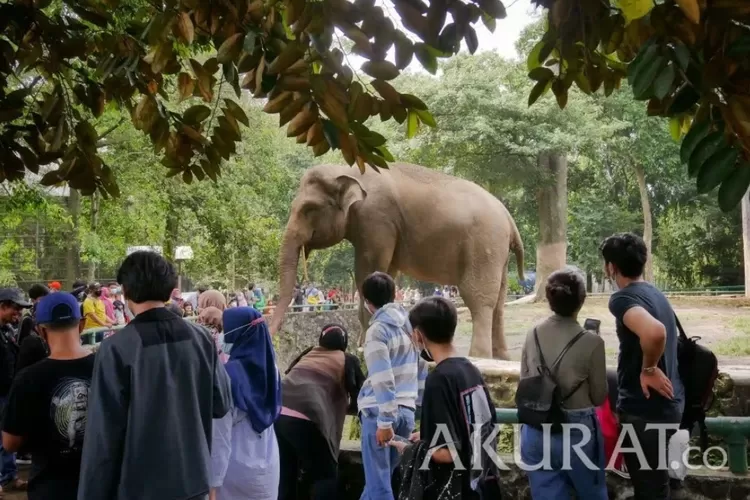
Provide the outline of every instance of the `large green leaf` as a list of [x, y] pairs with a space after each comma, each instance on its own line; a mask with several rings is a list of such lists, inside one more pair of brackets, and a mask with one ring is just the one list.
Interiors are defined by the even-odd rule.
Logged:
[[407, 138], [413, 138], [417, 133], [419, 129], [419, 117], [416, 111], [412, 110], [408, 112], [406, 132]]
[[194, 125], [200, 123], [211, 115], [211, 109], [205, 105], [200, 104], [198, 105], [194, 105], [184, 112], [183, 117], [183, 121], [188, 124]]
[[688, 173], [690, 177], [696, 177], [702, 168], [704, 163], [723, 145], [725, 144], [724, 133], [718, 131], [709, 135], [700, 141], [691, 155], [688, 164]]
[[697, 178], [697, 190], [699, 194], [704, 194], [709, 192], [721, 184], [732, 172], [735, 169], [739, 153], [733, 146], [726, 146], [713, 154], [702, 166]]
[[657, 55], [649, 59], [643, 61], [640, 66], [633, 79], [633, 93], [636, 99], [641, 100], [648, 99], [653, 94], [652, 87], [656, 78], [663, 70], [666, 66], [667, 60], [664, 56]]
[[744, 162], [738, 165], [735, 169], [722, 183], [718, 193], [718, 204], [722, 211], [728, 212], [735, 208], [740, 202], [743, 196], [747, 195], [750, 184], [750, 163]]
[[658, 99], [664, 99], [669, 93], [672, 87], [676, 74], [674, 64], [670, 63], [665, 67], [664, 67], [653, 82], [653, 95]]
[[698, 143], [706, 137], [710, 131], [711, 122], [707, 120], [700, 122], [694, 122], [683, 140], [680, 150], [680, 158], [682, 163], [688, 163], [689, 160]]
[[421, 65], [430, 73], [434, 75], [437, 72], [438, 66], [437, 58], [431, 50], [429, 50], [428, 46], [422, 43], [419, 43], [414, 46], [416, 56]]

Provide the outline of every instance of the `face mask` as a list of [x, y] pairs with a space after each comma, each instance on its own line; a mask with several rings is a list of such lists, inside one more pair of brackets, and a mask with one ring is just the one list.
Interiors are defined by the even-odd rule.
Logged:
[[102, 291], [101, 290], [98, 290], [94, 291], [94, 296], [96, 297], [100, 297], [102, 295]]
[[433, 362], [434, 360], [431, 354], [427, 348], [420, 332], [419, 336], [419, 340], [415, 342], [415, 343], [420, 350], [420, 357], [424, 360], [428, 362]]
[[616, 281], [616, 275], [617, 274], [613, 273], [608, 276], [608, 277], [612, 290], [615, 292], [619, 291], [619, 287]]

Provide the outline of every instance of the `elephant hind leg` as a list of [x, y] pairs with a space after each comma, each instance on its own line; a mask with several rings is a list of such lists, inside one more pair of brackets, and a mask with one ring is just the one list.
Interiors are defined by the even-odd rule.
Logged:
[[470, 308], [472, 317], [472, 335], [469, 353], [469, 356], [480, 358], [490, 358], [492, 355], [492, 339], [490, 333], [492, 328], [493, 316], [493, 307], [488, 305], [483, 305], [476, 308]]
[[504, 325], [504, 307], [507, 295], [507, 266], [503, 272], [503, 277], [497, 301], [494, 310], [492, 322], [492, 357], [495, 359], [506, 360], [510, 360], [505, 336]]
[[481, 358], [492, 358], [492, 338], [493, 314], [497, 300], [497, 289], [493, 290], [489, 292], [483, 289], [479, 290], [475, 287], [464, 286], [460, 291], [469, 310], [470, 310], [472, 319], [472, 335], [469, 353], [470, 356]]

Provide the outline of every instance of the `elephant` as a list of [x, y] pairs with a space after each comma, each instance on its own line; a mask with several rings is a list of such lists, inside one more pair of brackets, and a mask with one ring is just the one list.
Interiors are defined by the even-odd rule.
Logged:
[[359, 318], [364, 329], [369, 316], [363, 305], [361, 286], [366, 277], [377, 270], [395, 276], [400, 272], [417, 279], [457, 287], [472, 316], [473, 329], [469, 355], [476, 357], [509, 359], [503, 328], [503, 317], [506, 294], [510, 249], [515, 253], [520, 280], [523, 279], [523, 244], [514, 220], [504, 205], [496, 198], [476, 184], [422, 166], [394, 162], [387, 171], [367, 169], [364, 173], [344, 165], [319, 165], [306, 170], [293, 202], [280, 249], [280, 287], [278, 304], [270, 321], [270, 331], [274, 334], [280, 329], [284, 315], [293, 297], [300, 252], [307, 256], [311, 251], [330, 247], [346, 239], [353, 245], [355, 253], [355, 280], [360, 293]]

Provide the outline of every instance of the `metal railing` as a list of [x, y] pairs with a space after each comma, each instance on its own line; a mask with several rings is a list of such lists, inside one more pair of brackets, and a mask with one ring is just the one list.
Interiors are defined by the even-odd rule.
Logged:
[[[748, 474], [747, 446], [750, 435], [750, 417], [710, 417], [705, 419], [708, 433], [721, 437], [727, 446], [728, 468], [733, 474], [742, 475]], [[501, 408], [496, 410], [498, 424], [519, 424], [516, 408]]]

